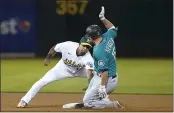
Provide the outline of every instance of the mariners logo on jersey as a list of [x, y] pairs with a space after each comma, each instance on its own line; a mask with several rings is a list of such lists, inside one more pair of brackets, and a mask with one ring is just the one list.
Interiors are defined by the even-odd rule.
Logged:
[[102, 67], [105, 65], [104, 61], [100, 60], [99, 59], [98, 64], [101, 68]]

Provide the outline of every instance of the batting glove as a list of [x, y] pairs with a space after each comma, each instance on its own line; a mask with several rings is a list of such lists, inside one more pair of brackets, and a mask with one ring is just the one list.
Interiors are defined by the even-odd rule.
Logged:
[[100, 84], [99, 91], [99, 97], [102, 99], [106, 97], [107, 95], [105, 86], [101, 85]]
[[101, 11], [99, 15], [100, 20], [104, 20], [105, 18], [104, 14], [105, 16], [105, 10], [103, 5], [101, 8]]

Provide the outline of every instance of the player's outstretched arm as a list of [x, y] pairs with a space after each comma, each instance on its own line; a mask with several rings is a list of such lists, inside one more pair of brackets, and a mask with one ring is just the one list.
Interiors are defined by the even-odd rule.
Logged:
[[88, 84], [89, 84], [94, 75], [93, 74], [93, 70], [91, 69], [89, 69], [87, 70], [88, 74]]
[[107, 29], [109, 29], [113, 27], [114, 29], [115, 27], [109, 20], [105, 18], [105, 10], [103, 5], [101, 8], [101, 11], [99, 15], [100, 20], [101, 20]]
[[50, 60], [56, 53], [55, 49], [54, 51], [55, 46], [53, 46], [49, 51], [44, 61], [44, 66], [48, 66], [50, 62]]
[[[88, 82], [88, 86], [90, 82], [93, 77], [94, 76], [92, 72], [93, 72], [93, 69], [88, 69], [87, 71], [88, 75], [87, 73]], [[86, 87], [81, 90], [86, 91], [88, 87], [87, 85]]]

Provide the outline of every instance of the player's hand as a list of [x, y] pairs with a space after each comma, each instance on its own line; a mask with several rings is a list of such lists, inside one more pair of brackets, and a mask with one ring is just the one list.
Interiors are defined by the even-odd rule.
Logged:
[[48, 66], [50, 64], [50, 60], [49, 59], [45, 59], [44, 62], [44, 66]]
[[100, 20], [104, 20], [105, 18], [105, 10], [103, 5], [101, 8], [101, 11], [99, 15]]
[[105, 86], [100, 85], [99, 90], [99, 97], [102, 99], [106, 97], [107, 95]]

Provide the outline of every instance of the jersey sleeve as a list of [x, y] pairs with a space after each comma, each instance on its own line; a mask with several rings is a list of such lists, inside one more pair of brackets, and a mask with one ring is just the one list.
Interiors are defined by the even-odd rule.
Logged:
[[65, 52], [65, 47], [68, 42], [64, 42], [56, 44], [55, 48], [53, 49], [57, 52], [62, 52], [64, 50]]
[[111, 38], [115, 39], [117, 36], [117, 32], [118, 28], [114, 28], [116, 27], [108, 29], [106, 33], [102, 34], [105, 36], [109, 38]]
[[94, 61], [90, 53], [91, 52], [87, 52], [84, 58], [83, 59], [84, 65], [85, 63], [85, 68], [88, 69], [92, 69], [93, 71], [94, 67]]
[[108, 64], [108, 59], [106, 53], [104, 52], [102, 56], [101, 54], [97, 56], [97, 62], [96, 62], [98, 66], [98, 71], [101, 72], [108, 71], [108, 67], [109, 69]]

